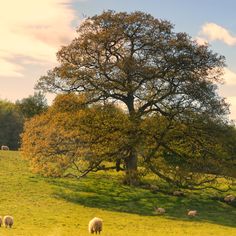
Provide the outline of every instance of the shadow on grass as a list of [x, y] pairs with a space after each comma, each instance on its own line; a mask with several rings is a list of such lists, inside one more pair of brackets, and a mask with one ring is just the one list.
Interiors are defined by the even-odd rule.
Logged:
[[[117, 178], [105, 175], [98, 175], [92, 176], [79, 180], [65, 179], [50, 179], [49, 182], [54, 188], [54, 197], [66, 200], [66, 201], [76, 203], [84, 206], [98, 208], [111, 211], [125, 212], [130, 213], [149, 216], [154, 216], [154, 207], [164, 207], [166, 211], [165, 217], [178, 220], [201, 221], [223, 225], [225, 226], [236, 227], [236, 208], [219, 201], [213, 200], [206, 196], [202, 195], [189, 195], [185, 197], [176, 197], [159, 193], [154, 194], [145, 189], [126, 186], [120, 184]], [[198, 210], [199, 214], [197, 217], [190, 219], [186, 214], [187, 209], [194, 209]]]

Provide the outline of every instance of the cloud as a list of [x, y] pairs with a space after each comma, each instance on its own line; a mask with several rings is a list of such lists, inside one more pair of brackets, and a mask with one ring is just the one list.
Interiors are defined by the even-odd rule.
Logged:
[[[227, 29], [214, 23], [207, 23], [202, 26], [201, 30], [196, 38], [197, 43], [200, 45], [206, 44], [206, 43], [218, 40], [219, 41], [221, 41], [230, 46], [232, 46], [236, 45], [236, 36], [235, 36]], [[223, 76], [225, 84], [219, 86], [219, 92], [220, 96], [225, 97], [227, 102], [230, 104], [230, 119], [232, 119], [236, 121], [236, 93], [235, 95], [236, 87], [236, 73], [230, 69], [225, 67]]]
[[214, 23], [207, 23], [203, 25], [199, 34], [199, 39], [203, 40], [212, 41], [218, 40], [223, 42], [230, 46], [236, 45], [236, 36], [232, 35], [229, 31], [230, 30], [225, 29], [225, 28]]
[[22, 77], [22, 73], [20, 72], [24, 69], [22, 67], [16, 64], [9, 62], [5, 59], [1, 59], [0, 57], [0, 76], [7, 77]]
[[15, 58], [28, 58], [28, 63], [35, 62], [45, 63], [46, 64], [51, 65], [56, 62], [56, 53], [61, 46], [69, 43], [75, 36], [75, 30], [72, 26], [72, 22], [77, 21], [75, 12], [70, 5], [73, 0], [40, 0], [40, 1], [24, 0], [18, 1], [12, 0], [1, 1], [0, 6], [0, 13], [1, 17], [0, 26], [0, 77], [7, 76], [14, 77], [23, 75], [22, 61], [16, 62]]
[[230, 119], [232, 119], [236, 121], [236, 92], [235, 94], [236, 88], [236, 73], [228, 68], [225, 68], [223, 77], [225, 82], [224, 84], [219, 86], [219, 95], [226, 98], [227, 103], [230, 104]]
[[201, 37], [196, 37], [196, 40], [199, 45], [203, 45], [208, 43], [209, 42], [205, 39]]
[[231, 97], [227, 97], [226, 100], [230, 105], [230, 118], [234, 120], [235, 122], [236, 120], [236, 96], [229, 96]]
[[224, 77], [223, 75], [225, 82], [225, 84], [228, 85], [236, 85], [236, 73], [227, 68], [225, 68], [224, 71]]

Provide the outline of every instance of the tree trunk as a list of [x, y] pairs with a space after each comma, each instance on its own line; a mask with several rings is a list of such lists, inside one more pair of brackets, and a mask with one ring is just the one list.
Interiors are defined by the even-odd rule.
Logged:
[[127, 185], [132, 185], [136, 186], [139, 185], [140, 181], [138, 174], [137, 165], [138, 158], [137, 157], [137, 152], [133, 149], [132, 148], [129, 155], [125, 160], [126, 169], [124, 178], [123, 183]]
[[137, 117], [137, 115], [134, 106], [134, 97], [132, 92], [127, 94], [127, 99], [126, 104], [128, 109], [130, 121], [133, 123], [133, 128], [130, 132], [130, 141], [131, 141], [129, 150], [129, 154], [125, 159], [125, 174], [124, 178], [123, 183], [127, 185], [132, 185], [136, 186], [140, 184], [140, 180], [138, 174], [138, 156], [135, 147], [137, 143], [137, 128], [139, 125], [139, 121], [140, 121]]

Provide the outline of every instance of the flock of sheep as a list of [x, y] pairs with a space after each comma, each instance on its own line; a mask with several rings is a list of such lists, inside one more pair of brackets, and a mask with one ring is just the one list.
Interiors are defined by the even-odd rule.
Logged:
[[[96, 233], [96, 234], [101, 232], [102, 230], [102, 221], [103, 223], [102, 219], [95, 217], [89, 222], [88, 229], [89, 233], [92, 233], [90, 234]], [[2, 216], [0, 216], [0, 227], [4, 224], [6, 228], [11, 228], [13, 226], [14, 220], [12, 216], [7, 215], [2, 218]]]
[[[191, 217], [195, 217], [198, 213], [197, 210], [189, 210], [188, 208], [187, 213], [187, 215]], [[158, 207], [154, 208], [154, 209], [157, 214], [161, 214], [160, 215], [165, 213], [167, 211], [163, 208]]]
[[[100, 233], [102, 230], [103, 220], [99, 218], [95, 217], [89, 222], [88, 229], [89, 233], [93, 234], [94, 233]], [[235, 196], [230, 194], [230, 195], [225, 196], [224, 201], [227, 203], [231, 203], [236, 200]], [[194, 217], [198, 215], [198, 211], [196, 210], [192, 210], [188, 209], [187, 211], [187, 215], [190, 217]], [[160, 215], [165, 213], [166, 211], [165, 209], [160, 207], [156, 207], [155, 209], [154, 207], [155, 213], [160, 214]], [[179, 191], [175, 191], [173, 194], [173, 195], [178, 196], [183, 196], [184, 194], [183, 192]]]
[[[100, 234], [102, 230], [103, 222], [103, 221], [101, 218], [95, 217], [93, 219], [89, 221], [88, 228], [89, 233], [94, 234], [92, 233], [98, 234], [96, 233]], [[7, 227], [11, 228], [13, 225], [14, 221], [12, 216], [7, 215], [2, 219], [1, 215], [0, 218], [0, 228], [3, 223], [7, 229]], [[230, 203], [234, 201], [235, 201], [235, 196], [231, 195], [227, 195], [224, 199], [225, 202]], [[187, 215], [190, 217], [194, 217], [199, 214], [197, 210], [189, 210], [188, 208]], [[157, 214], [163, 214], [167, 211], [165, 209], [160, 207], [153, 208]], [[183, 194], [183, 192], [179, 191], [175, 191], [173, 194], [173, 195], [178, 196], [182, 196]]]
[[[92, 233], [98, 234], [102, 231], [103, 221], [102, 219], [95, 217], [93, 219], [89, 221], [88, 228], [89, 233], [94, 234]], [[7, 227], [11, 228], [13, 225], [14, 221], [12, 216], [7, 215], [2, 218], [0, 215], [0, 227], [1, 227], [3, 223], [7, 229]], [[231, 203], [236, 200], [235, 196], [234, 196], [230, 194], [230, 195], [225, 196], [224, 201], [227, 203]], [[162, 215], [161, 214], [166, 214], [166, 210], [164, 208], [158, 207], [154, 207], [155, 213]], [[196, 210], [189, 210], [188, 208], [187, 213], [187, 215], [190, 217], [194, 217], [198, 215], [198, 211]], [[174, 191], [173, 194], [175, 196], [184, 196], [184, 193], [181, 191]], [[9, 150], [9, 147], [4, 145], [2, 145], [1, 148], [1, 150]]]
[[[103, 220], [99, 218], [95, 217], [93, 219], [89, 221], [88, 228], [89, 233], [94, 234], [92, 233], [98, 234], [96, 233], [100, 234], [102, 230], [103, 224]], [[11, 216], [8, 215], [3, 217], [3, 220], [1, 216], [0, 217], [0, 228], [3, 223], [7, 229], [7, 227], [11, 228], [13, 225], [14, 221], [12, 216]], [[230, 194], [230, 195], [225, 196], [224, 201], [227, 203], [231, 203], [236, 200], [235, 196], [234, 196]], [[187, 213], [187, 215], [190, 217], [194, 217], [198, 215], [198, 211], [196, 210], [189, 210], [188, 208]], [[165, 213], [166, 211], [165, 209], [160, 207], [156, 207], [155, 209], [154, 207], [155, 213], [160, 214], [160, 215]], [[173, 195], [178, 196], [183, 196], [183, 192], [179, 191], [175, 191], [173, 194]]]
[[[230, 194], [224, 197], [224, 202], [229, 203], [231, 203], [235, 201], [236, 197], [233, 195]], [[166, 210], [163, 208], [159, 207], [155, 207], [154, 209], [155, 213], [160, 215], [166, 213]], [[190, 217], [194, 217], [198, 215], [198, 211], [196, 210], [192, 210], [188, 209], [187, 211], [187, 215]], [[177, 191], [173, 192], [173, 195], [176, 196], [183, 196], [184, 194], [184, 193], [180, 191]]]
[[[163, 208], [159, 207], [156, 207], [154, 208], [155, 212], [156, 213], [160, 215], [165, 213], [167, 211]], [[187, 211], [187, 215], [191, 217], [195, 217], [198, 213], [197, 210], [192, 210], [188, 209]]]

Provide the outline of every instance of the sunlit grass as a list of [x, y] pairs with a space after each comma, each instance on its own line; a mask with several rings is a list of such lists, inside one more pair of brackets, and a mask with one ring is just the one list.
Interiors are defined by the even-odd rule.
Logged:
[[[101, 235], [108, 236], [154, 236], [158, 235], [165, 236], [195, 235], [197, 236], [214, 235], [218, 236], [225, 235], [230, 236], [236, 235], [236, 208], [219, 201], [210, 199], [209, 193], [188, 193], [186, 197], [176, 197], [158, 192], [154, 193], [145, 189], [124, 186], [120, 184], [120, 179], [118, 174], [107, 172], [92, 174], [82, 180], [43, 178], [30, 172], [26, 161], [21, 159], [18, 152], [14, 152], [0, 151], [0, 184], [1, 188], [0, 201], [0, 215], [13, 215], [15, 221], [13, 229], [0, 228], [0, 235], [27, 236], [35, 235], [46, 236], [50, 235], [61, 236], [70, 236], [77, 235], [84, 236], [89, 235], [87, 229], [88, 221], [95, 216], [102, 218], [104, 221], [104, 229]], [[186, 216], [186, 209], [198, 209], [199, 215], [195, 218], [191, 219]], [[155, 215], [153, 211], [154, 206], [164, 207], [167, 212], [164, 216]]]

